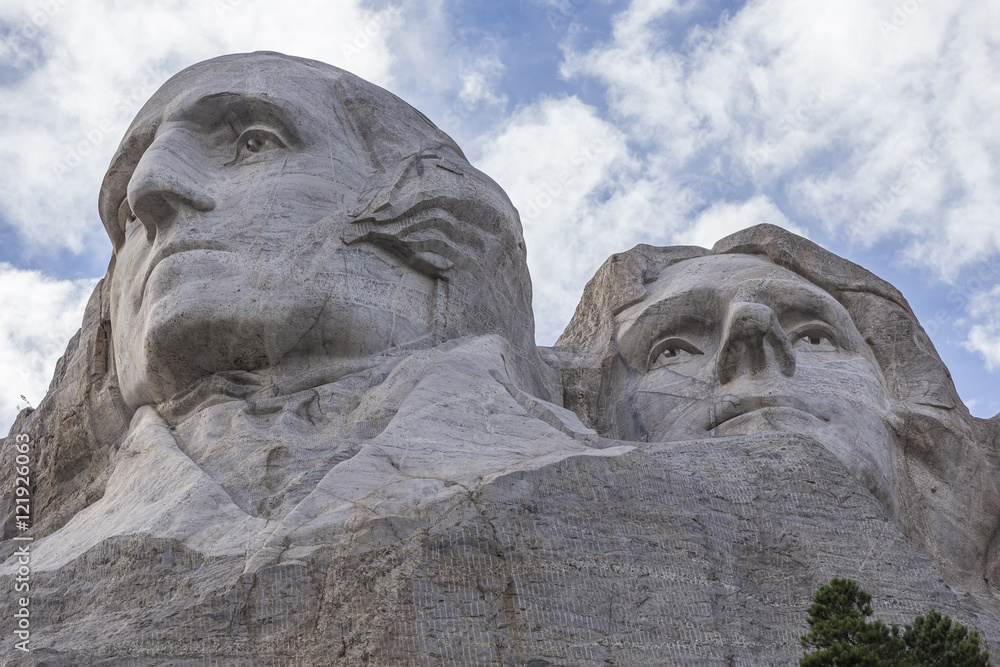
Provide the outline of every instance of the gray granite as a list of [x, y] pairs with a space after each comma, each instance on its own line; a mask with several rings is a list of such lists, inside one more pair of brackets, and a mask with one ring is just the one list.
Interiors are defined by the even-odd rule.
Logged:
[[[518, 213], [497, 184], [470, 165], [458, 146], [419, 112], [387, 92], [329, 65], [270, 53], [225, 56], [192, 66], [167, 82], [140, 111], [111, 162], [98, 202], [115, 254], [38, 410], [22, 412], [10, 433], [31, 436], [33, 527], [25, 534], [14, 526], [14, 471], [0, 473], [4, 522], [0, 576], [9, 591], [17, 569], [14, 536], [31, 536], [31, 655], [4, 649], [0, 665], [746, 665], [795, 663], [811, 592], [834, 576], [851, 576], [875, 596], [878, 616], [901, 623], [932, 606], [978, 628], [994, 653], [1000, 650], [998, 461], [1000, 420], [975, 420], [959, 400], [947, 371], [900, 292], [868, 272], [786, 231], [764, 224], [725, 238], [713, 248], [639, 246], [610, 258], [588, 285], [575, 316], [554, 348], [535, 348], [530, 286]], [[6, 438], [0, 456], [13, 457], [14, 437]]]

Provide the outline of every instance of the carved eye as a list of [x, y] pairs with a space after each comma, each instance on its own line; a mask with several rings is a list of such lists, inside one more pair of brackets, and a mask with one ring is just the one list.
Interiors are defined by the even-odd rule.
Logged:
[[810, 352], [824, 352], [835, 351], [839, 348], [836, 332], [825, 323], [811, 323], [794, 330], [790, 338], [793, 346], [797, 351]]
[[702, 351], [685, 339], [676, 337], [668, 337], [657, 342], [650, 351], [648, 362], [648, 369], [652, 370], [665, 366], [684, 362], [695, 356], [702, 355]]
[[264, 155], [276, 149], [285, 148], [285, 144], [274, 132], [261, 128], [252, 128], [243, 132], [237, 141], [237, 151], [236, 162], [249, 163], [262, 159]]
[[245, 145], [247, 151], [251, 153], [259, 153], [265, 146], [265, 141], [261, 138], [257, 136], [252, 136], [246, 140]]

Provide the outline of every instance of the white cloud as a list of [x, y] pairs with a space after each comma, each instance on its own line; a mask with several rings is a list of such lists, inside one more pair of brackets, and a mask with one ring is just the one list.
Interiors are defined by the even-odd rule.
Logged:
[[192, 63], [226, 53], [260, 50], [275, 50], [337, 64], [381, 85], [390, 85], [391, 51], [386, 42], [398, 22], [398, 10], [372, 11], [360, 0], [282, 2], [265, 0], [179, 0], [169, 3], [123, 3], [110, 0], [51, 0], [29, 4], [0, 4], [0, 23], [12, 28], [0, 53], [23, 53], [30, 46], [45, 54], [34, 66], [26, 56], [4, 64], [23, 68], [24, 77], [0, 94], [0, 209], [7, 222], [16, 228], [29, 245], [59, 246], [79, 253], [102, 234], [96, 214], [96, 195], [107, 164], [127, 126], [142, 104], [169, 75]]
[[462, 84], [458, 96], [460, 101], [468, 107], [473, 107], [479, 104], [502, 105], [507, 103], [507, 97], [498, 91], [501, 76], [504, 71], [504, 66], [496, 54], [476, 59], [471, 66], [465, 68], [460, 75]]
[[[634, 0], [615, 17], [610, 37], [581, 49], [568, 42], [562, 69], [569, 88], [596, 81], [607, 89], [606, 113], [572, 96], [535, 99], [472, 140], [504, 112], [513, 87], [500, 54], [510, 53], [486, 25], [453, 25], [450, 0], [372, 3], [362, 0], [214, 0], [135, 5], [107, 0], [36, 0], [33, 4], [0, 0], [0, 36], [5, 24], [15, 29], [0, 41], [3, 67], [27, 72], [21, 81], [4, 87], [0, 100], [0, 214], [33, 245], [78, 250], [105, 240], [96, 216], [95, 196], [106, 164], [131, 116], [166, 76], [197, 60], [228, 52], [271, 49], [335, 63], [403, 95], [457, 137], [482, 168], [504, 186], [522, 213], [534, 286], [539, 342], [551, 343], [568, 320], [587, 279], [608, 255], [640, 242], [709, 244], [727, 233], [762, 220], [801, 232], [807, 229], [867, 245], [891, 238], [903, 258], [947, 278], [1000, 249], [1000, 87], [991, 50], [1000, 16], [999, 3], [960, 0], [950, 3], [915, 1], [917, 9], [894, 19], [894, 4], [855, 0], [819, 4], [782, 0], [757, 0], [691, 28], [692, 3], [669, 0]], [[586, 15], [579, 0], [536, 0], [559, 25], [576, 24]], [[985, 355], [999, 335], [986, 315], [970, 323], [968, 345]], [[57, 178], [52, 169], [73, 152], [80, 153], [80, 164]], [[569, 33], [592, 41], [595, 26], [576, 25]]]
[[979, 354], [983, 359], [988, 370], [993, 371], [1000, 368], [1000, 320], [992, 323], [983, 325], [978, 324], [971, 327], [966, 340], [963, 345], [969, 351]]
[[774, 224], [802, 236], [808, 236], [807, 231], [789, 221], [767, 196], [759, 195], [744, 202], [718, 202], [701, 212], [691, 227], [676, 236], [677, 243], [711, 248], [718, 240], [728, 235], [751, 226], [764, 223]]
[[0, 432], [5, 436], [16, 416], [18, 403], [25, 407], [19, 397], [23, 395], [36, 406], [46, 392], [57, 361], [64, 352], [68, 341], [79, 328], [86, 304], [96, 284], [96, 280], [63, 281], [46, 277], [36, 271], [23, 271], [0, 262], [0, 301], [4, 306], [0, 311], [0, 376], [2, 383], [0, 394]]
[[[867, 246], [890, 237], [901, 241], [901, 257], [917, 266], [930, 265], [940, 277], [951, 279], [964, 265], [1000, 251], [1000, 84], [991, 53], [1000, 19], [1000, 4], [965, 0], [949, 3], [911, 2], [902, 14], [894, 15], [894, 7], [862, 0], [822, 3], [770, 0], [747, 3], [737, 12], [684, 33], [687, 5], [663, 0], [635, 0], [615, 18], [611, 40], [580, 51], [569, 43], [562, 72], [569, 78], [592, 77], [606, 85], [613, 122], [626, 129], [630, 140], [646, 145], [666, 179], [682, 180], [694, 173], [771, 196], [791, 219], [819, 219], [830, 234]], [[709, 204], [715, 197], [694, 189], [694, 203]]]
[[979, 354], [983, 359], [988, 370], [992, 371], [1000, 368], [1000, 284], [990, 290], [981, 292], [973, 296], [969, 301], [967, 308], [969, 316], [976, 322], [970, 328], [963, 346], [971, 352]]
[[585, 283], [608, 255], [650, 238], [665, 239], [679, 226], [682, 214], [676, 189], [640, 173], [640, 162], [630, 155], [623, 133], [599, 117], [596, 110], [574, 97], [555, 99], [544, 99], [516, 113], [482, 145], [480, 167], [505, 189], [520, 212], [527, 246], [529, 267], [532, 276], [537, 339], [542, 344], [552, 344], [573, 313]]

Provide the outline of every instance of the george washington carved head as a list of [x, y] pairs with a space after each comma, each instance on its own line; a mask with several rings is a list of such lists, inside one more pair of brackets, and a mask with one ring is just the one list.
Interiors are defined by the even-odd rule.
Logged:
[[100, 213], [114, 245], [110, 307], [113, 348], [123, 395], [129, 408], [165, 401], [201, 377], [223, 371], [273, 369], [294, 374], [323, 365], [354, 362], [391, 350], [420, 348], [465, 335], [500, 333], [526, 352], [534, 345], [529, 284], [519, 218], [501, 188], [470, 165], [456, 144], [416, 110], [392, 94], [332, 66], [273, 53], [223, 56], [191, 66], [166, 82], [136, 116], [113, 159], [100, 192]]

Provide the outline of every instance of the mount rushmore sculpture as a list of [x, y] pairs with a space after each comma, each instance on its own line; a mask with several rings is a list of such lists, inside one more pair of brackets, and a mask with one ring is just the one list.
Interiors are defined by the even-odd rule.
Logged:
[[[98, 202], [114, 250], [111, 262], [38, 410], [21, 412], [11, 432], [31, 438], [34, 516], [28, 532], [16, 529], [13, 470], [5, 472], [2, 580], [11, 585], [18, 572], [17, 536], [31, 541], [31, 655], [7, 650], [3, 664], [92, 665], [424, 665], [787, 664], [795, 661], [811, 591], [834, 576], [854, 577], [882, 603], [878, 616], [899, 623], [932, 606], [978, 629], [990, 649], [1000, 648], [1000, 421], [970, 417], [936, 352], [900, 292], [865, 270], [779, 228], [763, 224], [722, 239], [714, 248], [640, 246], [610, 257], [587, 286], [575, 315], [554, 348], [536, 348], [526, 253], [517, 211], [497, 184], [473, 167], [453, 140], [399, 98], [336, 67], [274, 53], [221, 56], [171, 77], [140, 111], [111, 161]], [[16, 438], [6, 438], [0, 454], [11, 459]]]

